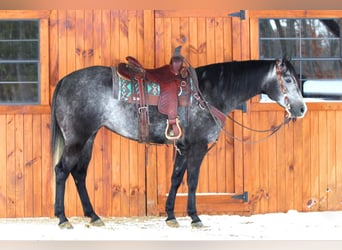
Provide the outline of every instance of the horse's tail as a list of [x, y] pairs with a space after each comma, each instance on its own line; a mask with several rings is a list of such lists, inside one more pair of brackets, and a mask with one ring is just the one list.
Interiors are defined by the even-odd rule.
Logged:
[[58, 83], [55, 89], [52, 101], [51, 114], [51, 151], [53, 168], [57, 164], [62, 154], [64, 146], [64, 139], [60, 128], [58, 123], [57, 122], [55, 114], [56, 105], [56, 101], [57, 95], [62, 84], [63, 79], [58, 82]]

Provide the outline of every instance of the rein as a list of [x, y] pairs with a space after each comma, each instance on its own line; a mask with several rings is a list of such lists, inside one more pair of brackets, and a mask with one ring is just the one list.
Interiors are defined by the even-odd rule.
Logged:
[[235, 140], [236, 140], [245, 144], [256, 144], [264, 141], [271, 137], [274, 134], [283, 126], [289, 123], [291, 120], [294, 121], [294, 119], [287, 116], [285, 116], [284, 120], [278, 125], [271, 128], [272, 129], [260, 130], [250, 128], [242, 124], [234, 119], [230, 116], [228, 116], [229, 119], [240, 126], [244, 129], [246, 129], [252, 131], [252, 132], [265, 133], [269, 132], [270, 134], [259, 140], [255, 141], [247, 141], [243, 139], [239, 138], [235, 136], [231, 133], [226, 130], [227, 129], [221, 128], [221, 129], [224, 133]]

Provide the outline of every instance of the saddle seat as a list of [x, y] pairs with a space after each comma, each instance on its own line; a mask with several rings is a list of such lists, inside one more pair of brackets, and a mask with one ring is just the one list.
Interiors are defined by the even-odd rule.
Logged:
[[[157, 104], [159, 112], [168, 116], [165, 133], [166, 139], [173, 140], [179, 139], [182, 135], [181, 125], [179, 124], [178, 115], [179, 93], [190, 89], [190, 83], [187, 70], [184, 66], [178, 70], [176, 66], [171, 63], [155, 69], [145, 69], [135, 58], [128, 56], [127, 59], [128, 63], [122, 63], [118, 64], [117, 71], [121, 77], [125, 78], [128, 80], [137, 82], [139, 86], [139, 92], [140, 105], [139, 109], [147, 107], [148, 104], [152, 105], [155, 103], [149, 103], [149, 100], [145, 100], [144, 82], [153, 82], [158, 84], [160, 89], [160, 93]], [[186, 105], [189, 105], [190, 96], [186, 96], [187, 100]], [[184, 99], [182, 103], [184, 106]]]

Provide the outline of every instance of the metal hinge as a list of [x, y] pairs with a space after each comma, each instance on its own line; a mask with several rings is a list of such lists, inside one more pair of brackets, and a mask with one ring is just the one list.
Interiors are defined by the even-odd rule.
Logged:
[[247, 111], [247, 105], [245, 101], [244, 103], [240, 105], [235, 109], [240, 110], [244, 113], [248, 112]]
[[245, 10], [241, 10], [238, 12], [231, 13], [227, 16], [234, 17], [240, 17], [241, 20], [245, 20], [246, 19]]
[[233, 199], [239, 199], [245, 201], [243, 202], [248, 202], [248, 192], [245, 192], [242, 194], [232, 196]]

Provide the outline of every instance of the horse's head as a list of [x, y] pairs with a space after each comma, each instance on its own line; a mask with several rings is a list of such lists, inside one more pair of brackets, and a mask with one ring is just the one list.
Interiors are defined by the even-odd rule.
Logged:
[[291, 118], [302, 118], [306, 114], [307, 108], [300, 90], [299, 81], [297, 77], [296, 72], [290, 61], [286, 59], [277, 60], [272, 71], [272, 75], [276, 74], [277, 84], [274, 85], [271, 81], [268, 84], [266, 93], [271, 99], [275, 101], [286, 110]]

